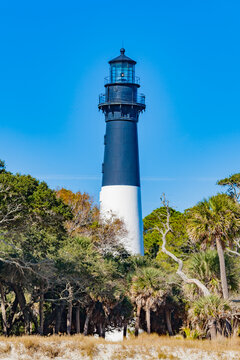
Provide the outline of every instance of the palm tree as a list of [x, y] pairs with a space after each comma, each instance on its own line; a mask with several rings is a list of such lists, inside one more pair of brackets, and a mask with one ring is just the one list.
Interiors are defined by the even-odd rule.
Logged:
[[209, 329], [210, 333], [211, 339], [214, 339], [217, 335], [217, 328], [219, 329], [221, 326], [221, 320], [226, 320], [229, 316], [231, 308], [229, 302], [220, 298], [216, 295], [209, 295], [211, 296], [206, 296], [198, 298], [192, 305], [189, 311], [189, 317], [193, 325], [197, 327], [205, 334]]
[[[187, 263], [188, 271], [189, 275], [197, 278], [206, 285], [210, 292], [221, 296], [222, 291], [221, 287], [220, 270], [219, 260], [217, 251], [214, 249], [209, 249], [208, 251], [196, 253], [191, 255]], [[228, 286], [232, 291], [237, 291], [239, 288], [239, 266], [234, 258], [226, 253], [224, 255], [226, 271]]]
[[220, 267], [220, 275], [223, 295], [224, 299], [228, 299], [228, 290], [224, 254], [224, 249], [240, 231], [240, 205], [226, 194], [219, 194], [208, 199], [205, 199], [192, 208], [187, 210], [188, 221], [187, 226], [187, 230], [190, 237], [193, 241], [198, 242], [205, 246], [209, 244], [216, 246], [218, 254]]
[[145, 267], [147, 268], [137, 269], [136, 273], [133, 275], [130, 290], [130, 295], [132, 300], [136, 305], [136, 317], [135, 332], [135, 336], [138, 336], [139, 329], [140, 323], [140, 319], [141, 309], [144, 308], [146, 315], [147, 331], [149, 335], [151, 331], [151, 311], [163, 302], [167, 292], [168, 286], [166, 282], [166, 276], [160, 269], [151, 267]]

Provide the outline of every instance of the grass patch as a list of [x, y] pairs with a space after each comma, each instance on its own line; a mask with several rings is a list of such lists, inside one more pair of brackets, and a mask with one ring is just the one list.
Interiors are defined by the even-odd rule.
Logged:
[[49, 345], [45, 347], [45, 350], [43, 347], [43, 351], [45, 355], [46, 356], [50, 359], [53, 359], [61, 355], [62, 353], [61, 349], [58, 348], [53, 345], [49, 346]]
[[27, 351], [27, 353], [32, 354], [33, 354], [38, 351], [42, 348], [40, 341], [40, 339], [31, 337], [23, 337], [21, 342], [24, 346]]
[[158, 359], [165, 359], [172, 360], [176, 360], [180, 359], [178, 357], [171, 354], [166, 355], [166, 354], [160, 351], [159, 353], [158, 351]]
[[[144, 349], [140, 348], [142, 349], [131, 347], [130, 346], [128, 347], [124, 346], [119, 349], [114, 351], [114, 352], [111, 357], [111, 360], [133, 359], [135, 359], [138, 354], [141, 353], [141, 355], [145, 355], [146, 356], [146, 352], [144, 351], [145, 352], [141, 351]], [[145, 354], [143, 354], [144, 352]]]
[[11, 337], [8, 338], [0, 337], [0, 357], [7, 359], [9, 353], [14, 350], [17, 354], [22, 354], [23, 349], [25, 348], [26, 355], [30, 356], [35, 359], [47, 358], [52, 359], [56, 358], [69, 359], [72, 354], [80, 359], [84, 357], [90, 360], [94, 360], [101, 353], [103, 359], [119, 360], [126, 359], [134, 359], [139, 358], [148, 360], [159, 359], [174, 360], [178, 360], [180, 355], [178, 351], [184, 352], [190, 349], [196, 353], [203, 351], [210, 355], [214, 353], [221, 359], [222, 355], [232, 351], [236, 351], [236, 355], [240, 357], [240, 338], [218, 338], [214, 341], [206, 340], [199, 340], [185, 339], [179, 336], [174, 337], [142, 334], [138, 338], [132, 337], [122, 342], [112, 342], [97, 338], [91, 337], [85, 337], [81, 335], [69, 336], [59, 336], [55, 335], [47, 337], [33, 336]]
[[11, 352], [11, 349], [12, 347], [10, 343], [8, 343], [4, 342], [6, 343], [1, 343], [0, 346], [0, 355], [5, 355]]
[[131, 338], [124, 341], [125, 345], [143, 345], [148, 348], [152, 347], [156, 348], [161, 347], [179, 348], [180, 347], [184, 349], [196, 349], [208, 351], [224, 352], [227, 351], [240, 351], [240, 338], [236, 337], [231, 338], [219, 337], [213, 341], [209, 340], [185, 339], [181, 337], [158, 336], [157, 334], [148, 335], [146, 334], [142, 334], [137, 338]]

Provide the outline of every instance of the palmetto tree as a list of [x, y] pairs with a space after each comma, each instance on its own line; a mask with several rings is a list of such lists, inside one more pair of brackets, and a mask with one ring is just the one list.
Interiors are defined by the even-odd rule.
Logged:
[[207, 200], [205, 199], [192, 208], [187, 210], [188, 221], [187, 228], [189, 236], [193, 241], [198, 242], [205, 246], [208, 244], [216, 246], [218, 254], [220, 267], [220, 273], [222, 289], [224, 299], [228, 299], [228, 288], [224, 255], [224, 248], [231, 243], [233, 238], [240, 232], [240, 205], [226, 194], [219, 194], [211, 197]]
[[229, 317], [231, 309], [230, 305], [228, 301], [220, 298], [216, 295], [211, 295], [209, 296], [201, 297], [194, 302], [193, 303], [189, 311], [189, 317], [192, 322], [192, 324], [198, 328], [205, 334], [209, 330], [212, 339], [216, 337], [217, 333], [217, 329], [221, 329], [221, 320], [225, 320]]
[[132, 300], [136, 305], [136, 315], [135, 334], [137, 337], [139, 329], [141, 309], [144, 308], [146, 314], [147, 332], [150, 333], [151, 331], [151, 320], [150, 316], [151, 312], [156, 306], [162, 304], [166, 296], [168, 288], [169, 287], [166, 281], [166, 276], [160, 269], [151, 267], [145, 267], [147, 268], [138, 269], [133, 276], [130, 288], [130, 295]]
[[[219, 295], [222, 293], [220, 274], [220, 270], [218, 254], [216, 250], [208, 249], [207, 251], [196, 253], [191, 255], [187, 263], [188, 271], [189, 275], [197, 278], [206, 285], [210, 292]], [[239, 267], [235, 259], [226, 253], [224, 257], [225, 259], [226, 274], [227, 276], [228, 288], [234, 291], [238, 290], [239, 286]]]

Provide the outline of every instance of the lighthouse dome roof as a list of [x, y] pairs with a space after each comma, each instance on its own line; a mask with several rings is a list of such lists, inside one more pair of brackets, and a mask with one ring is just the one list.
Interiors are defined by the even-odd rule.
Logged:
[[109, 65], [110, 64], [118, 62], [127, 62], [132, 64], [136, 64], [136, 61], [133, 60], [125, 55], [125, 50], [126, 49], [122, 48], [120, 50], [120, 55], [117, 57], [109, 61]]

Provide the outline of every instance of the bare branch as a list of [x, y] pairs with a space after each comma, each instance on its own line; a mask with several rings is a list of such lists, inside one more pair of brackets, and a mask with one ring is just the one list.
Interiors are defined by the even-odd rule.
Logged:
[[238, 256], [240, 256], [240, 252], [239, 254], [237, 251], [232, 250], [228, 248], [226, 248], [227, 251]]
[[175, 255], [166, 249], [166, 237], [168, 233], [172, 231], [170, 225], [170, 215], [169, 202], [165, 200], [165, 196], [163, 193], [162, 202], [163, 205], [166, 209], [167, 214], [166, 219], [166, 223], [162, 223], [164, 230], [158, 228], [158, 230], [162, 235], [162, 248], [161, 248], [164, 253], [170, 257], [176, 262], [178, 263], [178, 269], [176, 273], [180, 276], [183, 281], [188, 284], [195, 284], [202, 292], [204, 296], [209, 296], [210, 292], [207, 288], [202, 282], [197, 279], [193, 278], [189, 278], [183, 271], [183, 261], [175, 256]]
[[13, 244], [6, 241], [2, 238], [1, 237], [4, 237], [2, 236], [6, 237], [6, 234], [4, 233], [0, 233], [0, 237], [0, 242], [4, 243], [6, 246], [9, 246], [13, 248], [14, 250], [21, 251], [21, 249], [17, 247]]

